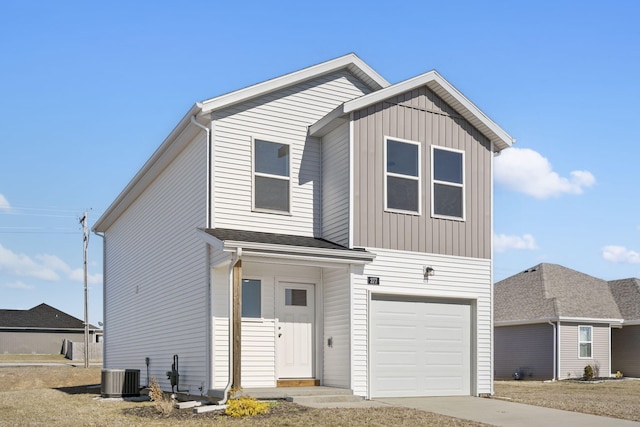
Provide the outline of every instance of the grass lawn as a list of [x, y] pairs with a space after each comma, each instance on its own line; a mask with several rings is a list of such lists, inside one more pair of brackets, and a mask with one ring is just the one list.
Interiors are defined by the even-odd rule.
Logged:
[[640, 380], [630, 379], [625, 379], [591, 383], [575, 381], [559, 381], [551, 382], [529, 381], [496, 381], [494, 387], [495, 396], [508, 398], [515, 402], [547, 407], [558, 409], [636, 421], [640, 421]]
[[347, 409], [313, 409], [286, 402], [277, 402], [271, 409], [270, 414], [244, 418], [232, 418], [217, 412], [193, 414], [191, 410], [176, 411], [169, 417], [160, 416], [152, 402], [132, 402], [99, 398], [100, 387], [91, 387], [99, 384], [102, 370], [97, 367], [87, 368], [68, 366], [25, 366], [20, 367], [0, 367], [0, 426], [30, 425], [35, 426], [66, 426], [71, 425], [94, 426], [264, 426], [298, 426], [302, 425], [327, 426], [412, 426], [420, 425], [469, 427], [481, 425], [477, 423], [412, 409], [391, 407]]

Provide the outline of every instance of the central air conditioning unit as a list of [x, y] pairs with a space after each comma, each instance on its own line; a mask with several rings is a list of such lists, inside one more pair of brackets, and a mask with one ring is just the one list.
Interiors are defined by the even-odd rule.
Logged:
[[140, 370], [132, 369], [103, 369], [101, 376], [101, 397], [116, 397], [139, 396], [140, 392], [139, 384], [140, 380]]

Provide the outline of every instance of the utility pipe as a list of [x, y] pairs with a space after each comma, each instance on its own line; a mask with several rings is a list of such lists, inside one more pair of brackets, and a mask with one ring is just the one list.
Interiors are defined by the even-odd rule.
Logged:
[[228, 331], [229, 329], [228, 338], [228, 382], [225, 387], [223, 397], [217, 404], [222, 405], [227, 402], [230, 389], [231, 389], [234, 380], [233, 373], [234, 368], [233, 361], [234, 357], [233, 350], [234, 335], [233, 320], [233, 285], [234, 279], [233, 275], [234, 268], [238, 261], [240, 261], [242, 256], [242, 248], [238, 247], [235, 253], [232, 257], [229, 268], [229, 288], [228, 311]]

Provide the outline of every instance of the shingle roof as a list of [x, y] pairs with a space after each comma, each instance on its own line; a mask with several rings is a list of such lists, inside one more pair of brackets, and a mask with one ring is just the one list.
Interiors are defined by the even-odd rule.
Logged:
[[[47, 304], [43, 303], [28, 310], [18, 310], [8, 309], [0, 310], [0, 328], [14, 328], [59, 329], [84, 329], [84, 322]], [[99, 329], [94, 326], [90, 324], [90, 329]]]
[[229, 241], [250, 242], [266, 244], [305, 247], [338, 250], [350, 251], [349, 248], [336, 244], [320, 238], [280, 234], [275, 233], [257, 232], [241, 230], [216, 228], [204, 230], [209, 234], [222, 241]]
[[633, 278], [609, 281], [609, 286], [613, 296], [617, 303], [620, 311], [625, 321], [640, 320], [640, 279]]
[[623, 319], [607, 282], [589, 275], [555, 264], [543, 263], [496, 283], [494, 287], [494, 318], [496, 322], [519, 321], [542, 321], [556, 319], [560, 317], [575, 318], [610, 319]]

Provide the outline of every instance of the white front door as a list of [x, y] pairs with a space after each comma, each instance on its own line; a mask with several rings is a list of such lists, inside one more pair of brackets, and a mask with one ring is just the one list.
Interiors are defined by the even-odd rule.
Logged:
[[278, 374], [278, 378], [313, 378], [314, 372], [313, 366], [314, 360], [313, 356], [315, 321], [314, 298], [315, 288], [314, 284], [303, 284], [282, 282], [277, 285], [276, 308], [277, 321], [276, 326], [276, 335]]

